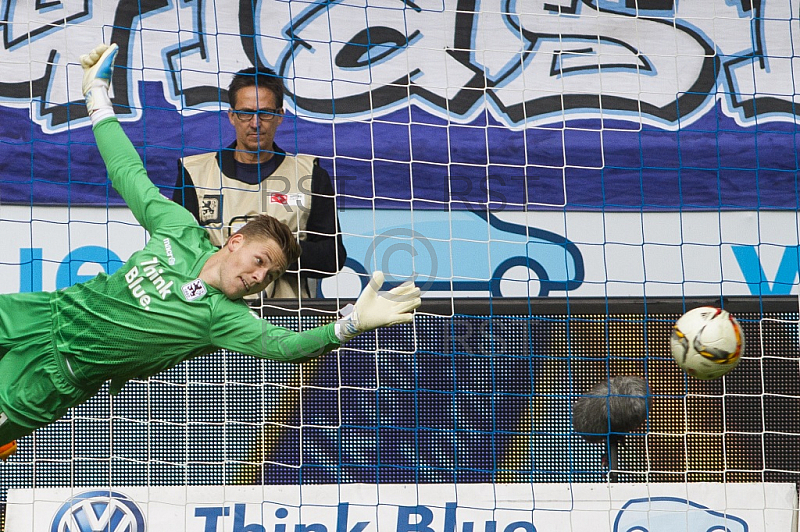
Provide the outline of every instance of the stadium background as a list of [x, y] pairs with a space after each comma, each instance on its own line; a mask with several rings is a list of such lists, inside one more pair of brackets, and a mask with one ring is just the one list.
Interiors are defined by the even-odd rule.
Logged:
[[[1, 468], [0, 499], [14, 487], [366, 482], [602, 482], [601, 450], [572, 433], [569, 407], [590, 385], [614, 375], [635, 374], [648, 378], [654, 401], [647, 425], [627, 439], [621, 458], [624, 482], [797, 481], [797, 298], [797, 145], [792, 36], [799, 24], [792, 1], [566, 1], [546, 4], [484, 3], [452, 0], [370, 6], [347, 2], [245, 1], [229, 4], [193, 2], [6, 2], [0, 90], [0, 216], [9, 243], [0, 265], [11, 287], [27, 287], [22, 271], [38, 259], [46, 267], [73, 260], [63, 254], [24, 257], [22, 250], [44, 248], [38, 225], [80, 228], [82, 219], [19, 221], [7, 208], [52, 205], [69, 213], [85, 207], [106, 212], [121, 202], [107, 183], [80, 97], [78, 56], [102, 41], [122, 45], [113, 85], [117, 113], [145, 159], [149, 173], [168, 195], [175, 179], [175, 158], [229, 144], [224, 87], [234, 71], [252, 64], [272, 65], [287, 80], [287, 117], [277, 140], [286, 150], [316, 154], [335, 177], [340, 208], [451, 212], [465, 209], [495, 213], [597, 213], [609, 224], [623, 214], [694, 213], [740, 213], [758, 220], [758, 241], [717, 233], [717, 241], [660, 241], [658, 233], [643, 234], [634, 254], [654, 244], [680, 250], [671, 268], [684, 277], [661, 280], [643, 259], [636, 277], [619, 279], [592, 268], [578, 291], [555, 290], [551, 298], [490, 297], [484, 292], [427, 301], [413, 331], [399, 326], [299, 368], [221, 353], [187, 363], [145, 382], [131, 382], [117, 399], [103, 393], [56, 424], [20, 442], [21, 452]], [[707, 303], [722, 304], [743, 321], [748, 342], [747, 357], [729, 378], [708, 383], [687, 380], [666, 354], [670, 325], [686, 308]], [[331, 299], [305, 304], [303, 327], [324, 320], [347, 298], [332, 292]], [[609, 266], [620, 260], [614, 239], [578, 240], [566, 229], [559, 236], [600, 253]], [[733, 245], [752, 246], [756, 277], [742, 272], [728, 254]], [[611, 292], [624, 283], [632, 298], [583, 297]], [[719, 259], [698, 263], [696, 257], [702, 247]], [[443, 265], [470, 259], [455, 255], [436, 257]], [[296, 328], [295, 313], [272, 318]], [[117, 245], [109, 223], [103, 246]], [[480, 271], [472, 276], [488, 285], [494, 279]], [[760, 222], [776, 212], [781, 223]], [[458, 282], [444, 271], [439, 282]]]

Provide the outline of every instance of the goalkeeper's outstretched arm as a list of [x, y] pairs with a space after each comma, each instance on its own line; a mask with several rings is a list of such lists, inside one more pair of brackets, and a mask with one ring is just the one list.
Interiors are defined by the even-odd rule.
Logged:
[[303, 362], [332, 350], [361, 334], [379, 328], [413, 321], [414, 312], [421, 304], [420, 289], [409, 282], [386, 292], [379, 291], [384, 279], [383, 273], [375, 272], [369, 284], [365, 288], [352, 308], [342, 312], [348, 315], [335, 322], [298, 333], [272, 324], [266, 320], [247, 320], [243, 322], [227, 322], [223, 320], [216, 320], [210, 325], [212, 338], [218, 339], [217, 346], [233, 351], [261, 358], [295, 362]]
[[82, 88], [98, 148], [107, 168], [112, 184], [125, 201], [140, 224], [151, 234], [162, 224], [193, 224], [193, 217], [184, 209], [165, 198], [149, 178], [139, 155], [116, 119], [109, 93], [118, 48], [116, 44], [100, 44], [89, 53], [81, 56], [80, 61], [84, 72]]

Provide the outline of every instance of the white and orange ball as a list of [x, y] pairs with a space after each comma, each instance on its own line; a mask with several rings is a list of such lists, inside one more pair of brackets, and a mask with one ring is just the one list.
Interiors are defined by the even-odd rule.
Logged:
[[678, 365], [689, 375], [695, 378], [705, 380], [717, 379], [728, 373], [738, 365], [745, 348], [745, 339], [739, 322], [727, 311], [714, 307], [698, 307], [687, 312], [677, 320], [673, 328], [671, 339], [671, 353]]

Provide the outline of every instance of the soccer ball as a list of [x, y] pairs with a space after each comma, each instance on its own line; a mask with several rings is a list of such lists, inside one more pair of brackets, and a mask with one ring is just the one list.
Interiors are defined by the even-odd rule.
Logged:
[[673, 328], [671, 338], [671, 353], [678, 365], [690, 376], [704, 380], [716, 379], [728, 373], [737, 366], [744, 351], [745, 341], [740, 324], [729, 312], [715, 307], [698, 307], [687, 312], [677, 320]]

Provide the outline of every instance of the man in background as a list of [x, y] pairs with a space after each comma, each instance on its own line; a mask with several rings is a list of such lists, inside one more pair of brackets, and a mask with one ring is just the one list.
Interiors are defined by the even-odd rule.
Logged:
[[223, 150], [198, 154], [178, 159], [179, 170], [173, 200], [187, 208], [209, 232], [212, 242], [219, 246], [249, 219], [259, 214], [268, 214], [287, 224], [301, 242], [302, 254], [300, 261], [288, 266], [286, 273], [266, 288], [262, 296], [273, 298], [316, 297], [316, 280], [333, 275], [341, 269], [347, 256], [339, 230], [334, 193], [329, 174], [320, 166], [317, 158], [306, 155], [289, 155], [274, 143], [276, 132], [283, 119], [283, 80], [270, 69], [259, 70], [251, 67], [237, 72], [228, 88], [229, 109], [228, 117], [236, 133], [236, 140]]

